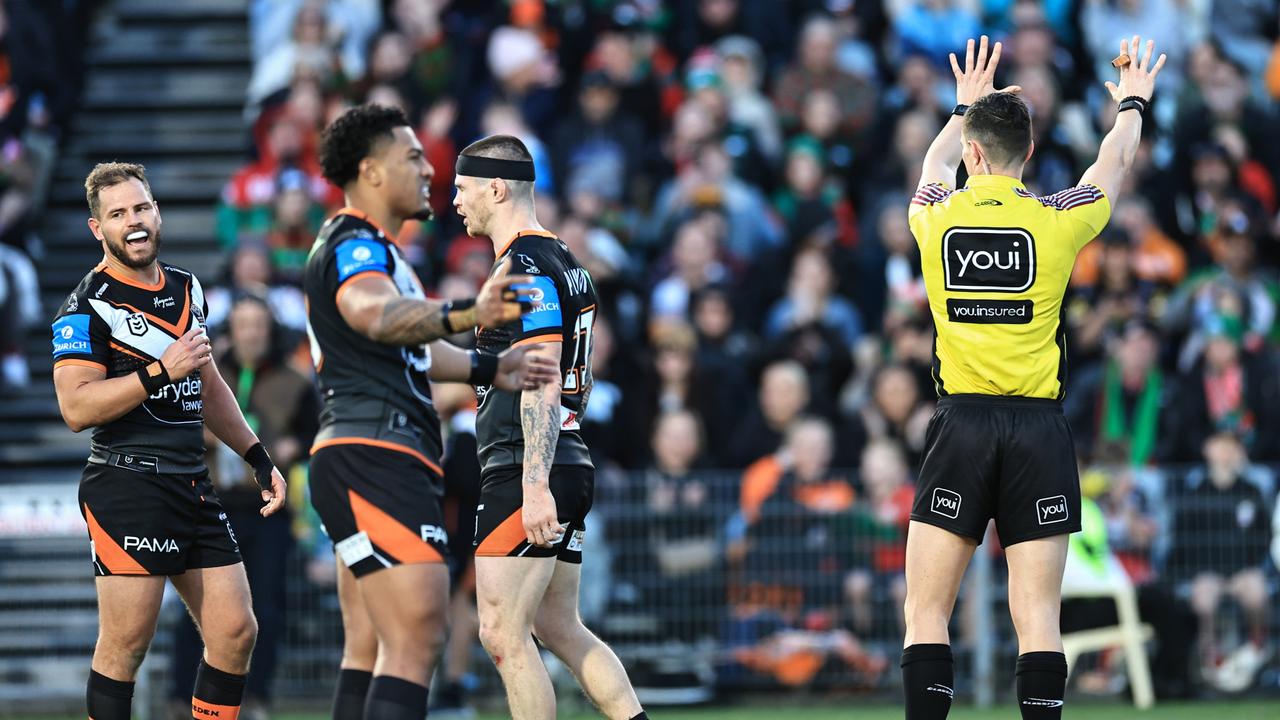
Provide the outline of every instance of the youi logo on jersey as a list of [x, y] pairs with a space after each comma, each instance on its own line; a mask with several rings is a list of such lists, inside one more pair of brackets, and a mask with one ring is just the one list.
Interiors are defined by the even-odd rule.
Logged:
[[945, 287], [949, 291], [996, 292], [1022, 292], [1028, 290], [1035, 281], [1035, 250], [1034, 239], [1027, 231], [1016, 228], [953, 228], [944, 235], [942, 245]]

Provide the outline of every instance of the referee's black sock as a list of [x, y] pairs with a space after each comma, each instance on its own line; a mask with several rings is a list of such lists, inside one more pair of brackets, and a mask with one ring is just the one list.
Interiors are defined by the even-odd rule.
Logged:
[[904, 649], [901, 662], [905, 700], [905, 720], [944, 720], [948, 715], [954, 694], [954, 676], [953, 659], [950, 646], [946, 644], [915, 644]]
[[645, 711], [640, 711], [642, 712], [629, 719], [632, 720], [649, 720], [649, 719]]
[[1022, 720], [1059, 720], [1062, 715], [1063, 702], [1068, 671], [1064, 653], [1059, 652], [1029, 652], [1019, 656], [1016, 665], [1016, 686]]
[[372, 673], [367, 671], [351, 669], [340, 669], [334, 696], [331, 720], [363, 720], [365, 706], [369, 688], [372, 678]]
[[247, 675], [226, 672], [212, 667], [203, 658], [198, 667], [192, 698], [192, 720], [236, 720], [240, 710]]
[[87, 685], [87, 713], [90, 720], [131, 720], [131, 703], [134, 691], [134, 682], [117, 681], [91, 670]]
[[403, 679], [390, 676], [377, 676], [372, 679], [365, 707], [364, 720], [422, 720], [427, 714], [428, 688]]

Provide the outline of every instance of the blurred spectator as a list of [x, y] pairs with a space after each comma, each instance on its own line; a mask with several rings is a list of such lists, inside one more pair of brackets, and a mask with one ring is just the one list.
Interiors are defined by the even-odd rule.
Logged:
[[775, 83], [774, 98], [784, 128], [790, 130], [798, 126], [802, 112], [802, 100], [812, 89], [823, 88], [831, 91], [839, 99], [843, 129], [855, 136], [869, 127], [874, 115], [876, 103], [874, 89], [863, 80], [840, 70], [836, 64], [837, 27], [831, 19], [823, 16], [814, 16], [806, 21], [798, 37], [798, 60], [786, 68]]
[[1171, 443], [1176, 442], [1175, 419], [1169, 412], [1174, 385], [1159, 367], [1158, 337], [1151, 326], [1140, 321], [1132, 321], [1107, 344], [1107, 356], [1103, 361], [1080, 372], [1066, 396], [1064, 410], [1071, 425], [1079, 454], [1088, 459], [1102, 443], [1124, 443], [1129, 449], [1129, 462], [1136, 466], [1162, 461], [1174, 453]]
[[927, 57], [938, 69], [949, 69], [948, 54], [962, 49], [969, 38], [976, 38], [982, 33], [977, 3], [965, 0], [887, 0], [885, 4], [893, 20], [893, 26], [901, 45], [898, 53], [903, 56], [919, 53]]
[[758, 43], [744, 36], [730, 36], [720, 40], [715, 46], [720, 62], [720, 72], [728, 105], [728, 119], [732, 122], [750, 129], [762, 154], [771, 161], [775, 162], [781, 157], [782, 141], [778, 118], [772, 103], [761, 91], [764, 78], [763, 58]]
[[644, 130], [640, 121], [619, 108], [619, 92], [604, 72], [590, 72], [581, 79], [577, 111], [561, 122], [552, 142], [555, 173], [562, 181], [566, 195], [572, 195], [579, 188], [589, 188], [610, 204], [633, 201], [636, 188], [631, 186], [632, 180], [639, 177], [645, 150]]
[[757, 339], [743, 327], [737, 317], [732, 297], [725, 286], [714, 285], [705, 288], [693, 297], [691, 313], [698, 338], [697, 365], [707, 378], [712, 378], [709, 401], [715, 420], [708, 424], [705, 451], [708, 457], [720, 467], [727, 465], [726, 450], [730, 445], [742, 399], [750, 396], [754, 389], [746, 369], [757, 348]]
[[499, 134], [515, 136], [523, 141], [532, 156], [535, 167], [535, 191], [540, 194], [551, 194], [556, 188], [556, 178], [563, 177], [554, 170], [554, 161], [551, 153], [541, 140], [529, 126], [516, 106], [503, 100], [496, 100], [484, 109], [481, 119], [481, 135], [492, 135]]
[[766, 59], [767, 69], [773, 71], [791, 50], [793, 27], [786, 7], [770, 0], [688, 0], [672, 3], [676, 16], [672, 26], [673, 47], [685, 59], [699, 48], [710, 45], [723, 38], [736, 35], [745, 35], [759, 44]]
[[697, 340], [693, 328], [682, 322], [670, 321], [655, 325], [650, 335], [650, 345], [652, 349], [652, 365], [647, 374], [644, 400], [647, 420], [643, 438], [653, 433], [652, 424], [661, 415], [679, 410], [690, 410], [711, 424], [729, 422], [732, 415], [728, 415], [715, 405], [713, 392], [714, 380], [706, 375], [703, 369], [696, 365]]
[[768, 365], [762, 373], [759, 386], [757, 406], [737, 422], [732, 441], [723, 457], [731, 467], [742, 468], [775, 451], [781, 444], [782, 438], [792, 423], [808, 407], [810, 399], [809, 386], [803, 366], [794, 361], [780, 361]]
[[1243, 346], [1243, 326], [1238, 318], [1220, 316], [1206, 328], [1202, 355], [1179, 386], [1182, 392], [1178, 393], [1181, 440], [1176, 446], [1182, 451], [1176, 460], [1195, 461], [1194, 449], [1202, 447], [1209, 437], [1221, 433], [1232, 433], [1241, 441], [1249, 457], [1263, 462], [1280, 460], [1280, 387], [1276, 386], [1277, 370], [1274, 356], [1271, 352], [1249, 353]]
[[[341, 71], [334, 41], [336, 29], [329, 26], [326, 14], [326, 3], [322, 0], [304, 0], [287, 8], [283, 3], [272, 3], [265, 0], [256, 0], [254, 12], [262, 22], [254, 22], [254, 26], [268, 32], [254, 39], [255, 50], [260, 51], [246, 91], [250, 107], [257, 107], [270, 96], [288, 87], [296, 75], [312, 77], [328, 83]], [[288, 35], [277, 34], [278, 19], [289, 18], [292, 28]], [[354, 73], [357, 78], [363, 71], [363, 47], [359, 52], [352, 55], [359, 64], [360, 73]]]
[[427, 159], [435, 170], [430, 183], [430, 205], [438, 220], [443, 221], [452, 214], [454, 169], [457, 153], [456, 147], [450, 135], [457, 117], [458, 105], [453, 98], [443, 98], [423, 109], [417, 129], [417, 136], [422, 145]]
[[922, 457], [926, 431], [933, 412], [933, 402], [925, 397], [914, 373], [904, 364], [890, 364], [878, 370], [872, 378], [870, 399], [857, 415], [855, 424], [845, 436], [845, 444], [859, 452], [862, 446], [869, 441], [887, 439], [895, 441], [907, 455], [909, 467], [917, 467]]
[[788, 236], [797, 241], [807, 238], [816, 230], [827, 225], [838, 225], [838, 241], [843, 246], [851, 246], [857, 238], [852, 207], [845, 197], [841, 186], [827, 177], [825, 165], [825, 149], [814, 137], [798, 136], [788, 144], [784, 173], [785, 184], [774, 196], [773, 207], [786, 224]]
[[[540, 38], [531, 31], [505, 25], [495, 30], [490, 37], [486, 52], [487, 64], [494, 83], [490, 87], [475, 90], [463, 96], [465, 102], [470, 102], [470, 117], [479, 117], [481, 110], [496, 100], [503, 100], [515, 106], [523, 119], [539, 138], [550, 137], [559, 109], [559, 102], [555, 88], [560, 79], [554, 57], [547, 52]], [[464, 123], [463, 134], [472, 137], [476, 135], [474, 131]]]
[[[1232, 435], [1223, 433], [1208, 438], [1203, 449], [1205, 465], [1188, 476], [1188, 488], [1176, 504], [1173, 531], [1173, 545], [1167, 563], [1168, 572], [1189, 584], [1190, 600], [1199, 621], [1199, 641], [1203, 676], [1220, 689], [1237, 692], [1247, 688], [1267, 658], [1268, 580], [1268, 551], [1271, 540], [1267, 501], [1247, 476], [1248, 458], [1241, 442]], [[1217, 620], [1224, 594], [1235, 600], [1244, 614], [1245, 641], [1229, 653], [1222, 649]]]
[[671, 254], [673, 264], [672, 273], [656, 284], [652, 292], [650, 306], [653, 317], [657, 319], [684, 319], [687, 315], [691, 296], [702, 288], [728, 279], [728, 271], [718, 258], [719, 252], [714, 234], [705, 221], [697, 219], [686, 222], [677, 230]]
[[306, 326], [306, 314], [304, 296], [298, 287], [286, 284], [280, 284], [275, 281], [267, 249], [259, 244], [245, 244], [236, 249], [228, 261], [226, 282], [206, 289], [206, 300], [209, 306], [207, 322], [213, 328], [220, 329], [227, 321], [236, 298], [241, 293], [248, 292], [263, 295], [268, 299], [277, 321], [291, 330], [302, 332]]
[[[283, 340], [284, 331], [274, 320], [265, 297], [245, 293], [234, 301], [226, 329], [226, 342], [217, 362], [218, 370], [231, 389], [249, 425], [268, 448], [278, 470], [294, 482], [293, 470], [304, 463], [318, 426], [319, 400], [310, 379], [294, 371], [286, 361], [290, 349]], [[253, 598], [253, 610], [260, 626], [245, 690], [245, 712], [253, 718], [270, 706], [272, 685], [285, 628], [286, 567], [293, 542], [290, 505], [269, 517], [261, 517], [262, 498], [251, 468], [236, 454], [209, 434], [209, 469], [240, 549]], [[176, 704], [189, 702], [202, 645], [191, 619], [184, 612], [175, 629], [170, 696]]]
[[880, 634], [895, 639], [905, 632], [905, 622], [902, 610], [906, 595], [905, 566], [906, 539], [914, 493], [906, 458], [900, 446], [891, 440], [882, 439], [869, 442], [862, 452], [858, 476], [863, 493], [854, 508], [849, 542], [859, 559], [845, 579], [844, 592], [849, 605], [852, 628], [858, 636], [871, 637], [881, 627]]
[[[1181, 247], [1164, 233], [1156, 222], [1150, 202], [1140, 196], [1118, 199], [1113, 209], [1113, 228], [1122, 230], [1127, 234], [1133, 249], [1129, 264], [1135, 277], [1139, 280], [1155, 284], [1164, 288], [1172, 288], [1185, 278], [1187, 271], [1187, 257]], [[1071, 279], [1072, 285], [1092, 286], [1099, 282], [1105, 263], [1103, 259], [1105, 242], [1092, 242], [1078, 255]]]
[[1129, 235], [1123, 231], [1109, 230], [1087, 247], [1094, 250], [1088, 257], [1078, 257], [1073, 278], [1092, 278], [1072, 293], [1066, 305], [1066, 319], [1073, 332], [1070, 349], [1075, 359], [1093, 361], [1100, 357], [1108, 340], [1122, 331], [1132, 321], [1153, 321], [1151, 305], [1155, 289], [1152, 284], [1138, 279], [1134, 271], [1136, 253]]
[[607, 312], [597, 316], [592, 337], [592, 372], [593, 386], [589, 400], [588, 411], [582, 419], [582, 434], [597, 468], [605, 468], [617, 463], [638, 466], [643, 453], [634, 447], [637, 441], [633, 427], [638, 425], [623, 403], [624, 397], [631, 396], [638, 371], [627, 364], [635, 361], [618, 353], [615, 332]]
[[[1187, 31], [1197, 27], [1203, 29], [1203, 23], [1187, 16], [1205, 12], [1206, 4], [1180, 3], [1175, 0], [1083, 0], [1080, 21], [1089, 57], [1095, 59], [1094, 75], [1099, 78], [1112, 78], [1115, 73], [1108, 60], [1118, 53], [1120, 40], [1139, 34], [1144, 45], [1147, 40], [1153, 40], [1158, 48], [1170, 58], [1185, 58], [1188, 50], [1199, 38]], [[1162, 72], [1156, 83], [1163, 88], [1176, 88], [1182, 79], [1179, 64], [1175, 62], [1164, 68], [1173, 72]]]

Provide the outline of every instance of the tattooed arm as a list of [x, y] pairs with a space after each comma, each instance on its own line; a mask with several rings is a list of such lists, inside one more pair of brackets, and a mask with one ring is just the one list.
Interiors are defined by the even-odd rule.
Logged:
[[[522, 518], [527, 540], [532, 544], [549, 547], [559, 540], [562, 530], [559, 523], [555, 501], [549, 487], [549, 475], [554, 461], [561, 423], [560, 383], [547, 383], [534, 390], [523, 390], [520, 400], [521, 427], [524, 441], [523, 488], [523, 507]], [[533, 345], [530, 352], [536, 352], [559, 365], [562, 348], [558, 341]]]

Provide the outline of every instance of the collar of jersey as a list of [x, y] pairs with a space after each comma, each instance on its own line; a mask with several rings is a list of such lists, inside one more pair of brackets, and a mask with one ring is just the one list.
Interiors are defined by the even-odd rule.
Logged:
[[1004, 175], [986, 174], [981, 175], [970, 175], [966, 183], [966, 187], [993, 187], [1009, 189], [1020, 188], [1024, 187], [1020, 179]]
[[389, 240], [393, 237], [388, 233], [375, 221], [366, 213], [354, 207], [346, 206], [339, 210], [335, 215], [348, 215], [364, 221], [370, 225], [382, 235], [385, 239]]
[[500, 258], [510, 249], [512, 245], [519, 237], [528, 235], [552, 238], [557, 237], [549, 231], [543, 230], [526, 229], [518, 232], [503, 246], [496, 256]]

